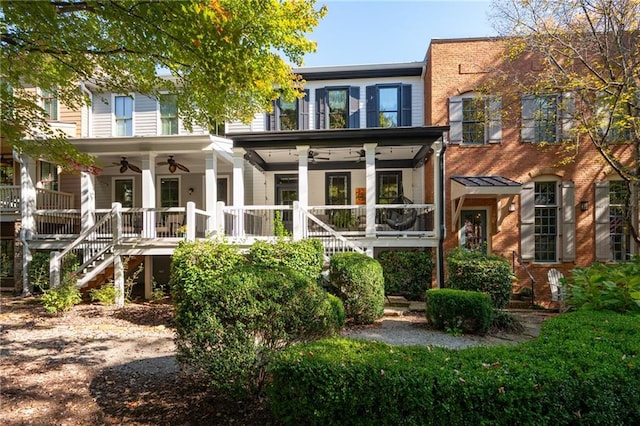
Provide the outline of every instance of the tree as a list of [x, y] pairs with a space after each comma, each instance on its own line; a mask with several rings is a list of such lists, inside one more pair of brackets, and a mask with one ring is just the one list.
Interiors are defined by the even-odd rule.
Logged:
[[195, 123], [213, 124], [234, 119], [249, 120], [255, 112], [267, 109], [270, 103], [280, 93], [289, 98], [299, 96], [300, 81], [284, 58], [297, 65], [301, 65], [304, 54], [315, 50], [315, 43], [305, 38], [327, 11], [325, 7], [314, 9], [315, 0], [200, 0], [166, 1], [122, 0], [115, 1], [75, 0], [23, 1], [0, 2], [1, 64], [2, 142], [29, 156], [41, 157], [61, 165], [92, 165], [92, 158], [77, 151], [64, 137], [51, 129], [40, 101], [31, 87], [54, 93], [60, 102], [74, 109], [88, 104], [89, 100], [81, 88], [81, 82], [90, 82], [99, 90], [127, 93], [136, 92], [158, 97], [161, 91], [175, 92], [181, 117], [188, 128]]
[[632, 211], [638, 209], [638, 192], [640, 181], [640, 0], [495, 0], [492, 6], [494, 26], [505, 39], [509, 60], [516, 60], [529, 57], [540, 62], [536, 70], [516, 78], [509, 76], [509, 84], [516, 85], [521, 92], [531, 94], [572, 93], [575, 98], [571, 109], [574, 136], [567, 143], [569, 147], [565, 161], [571, 161], [582, 143], [591, 143], [610, 166], [626, 184], [627, 192], [625, 201], [626, 223], [634, 239], [640, 243]]

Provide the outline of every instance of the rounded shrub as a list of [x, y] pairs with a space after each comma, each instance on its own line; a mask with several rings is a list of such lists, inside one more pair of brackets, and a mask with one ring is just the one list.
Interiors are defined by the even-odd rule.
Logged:
[[512, 275], [510, 263], [505, 258], [494, 255], [487, 255], [478, 250], [470, 250], [459, 247], [452, 250], [447, 256], [448, 273], [447, 286], [454, 289], [482, 292], [490, 295], [494, 307], [500, 309], [506, 307], [512, 292]]
[[433, 289], [426, 292], [425, 303], [425, 314], [428, 322], [438, 330], [457, 331], [478, 334], [486, 334], [492, 322], [493, 316], [493, 310], [490, 295], [473, 291], [449, 289]]
[[176, 309], [176, 343], [178, 360], [194, 367], [205, 374], [213, 388], [241, 396], [260, 394], [266, 378], [265, 367], [274, 354], [294, 342], [301, 342], [334, 334], [344, 326], [344, 310], [340, 301], [332, 297], [313, 280], [303, 274], [288, 268], [257, 266], [248, 263], [232, 246], [210, 243], [188, 243], [181, 245], [174, 256], [171, 279]]
[[324, 250], [321, 242], [316, 239], [308, 239], [297, 241], [291, 241], [280, 239], [274, 243], [264, 242], [256, 242], [250, 247], [247, 258], [250, 263], [256, 266], [273, 267], [285, 267], [293, 269], [314, 280], [318, 280], [322, 271], [324, 260]]
[[382, 269], [378, 261], [363, 254], [355, 253], [339, 253], [332, 256], [330, 262], [330, 272], [329, 276], [332, 287], [337, 295], [343, 302], [347, 318], [351, 318], [356, 324], [364, 324], [371, 323], [384, 315], [384, 281]]
[[431, 253], [428, 251], [394, 251], [381, 252], [377, 259], [382, 266], [384, 277], [385, 294], [402, 295], [412, 300], [418, 300], [423, 298], [425, 291], [431, 287], [433, 264]]

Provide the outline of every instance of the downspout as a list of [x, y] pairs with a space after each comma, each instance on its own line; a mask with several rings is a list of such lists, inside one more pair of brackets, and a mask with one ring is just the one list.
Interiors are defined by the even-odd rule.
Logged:
[[445, 153], [447, 146], [447, 141], [443, 139], [442, 148], [439, 157], [440, 179], [438, 191], [439, 191], [441, 195], [439, 200], [439, 204], [437, 207], [440, 213], [439, 217], [440, 221], [439, 225], [438, 246], [438, 257], [437, 261], [438, 275], [438, 288], [443, 288], [445, 272], [444, 267], [444, 240], [446, 235], [445, 218], [446, 217], [444, 208], [445, 206], [445, 160]]

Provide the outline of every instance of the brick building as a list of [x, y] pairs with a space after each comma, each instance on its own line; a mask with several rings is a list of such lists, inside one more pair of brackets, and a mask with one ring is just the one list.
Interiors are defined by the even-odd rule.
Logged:
[[[566, 274], [577, 265], [586, 266], [596, 261], [613, 261], [626, 259], [639, 250], [620, 221], [620, 193], [624, 188], [613, 171], [591, 144], [581, 140], [575, 161], [560, 165], [566, 145], [559, 142], [571, 136], [573, 99], [570, 93], [557, 93], [542, 97], [525, 94], [509, 94], [504, 85], [496, 84], [506, 70], [524, 76], [541, 65], [533, 57], [507, 63], [503, 60], [506, 44], [500, 38], [433, 40], [427, 53], [425, 82], [425, 124], [451, 126], [446, 157], [446, 223], [448, 232], [445, 242], [445, 252], [458, 245], [485, 246], [488, 252], [505, 256], [515, 263], [520, 286], [531, 285], [527, 273], [517, 260], [519, 255], [535, 280], [535, 301], [547, 304], [552, 299], [546, 274], [553, 268]], [[631, 145], [621, 143], [617, 148], [622, 158], [631, 159]], [[492, 93], [479, 95], [480, 89], [488, 86], [497, 87]], [[638, 218], [637, 206], [634, 215]]]

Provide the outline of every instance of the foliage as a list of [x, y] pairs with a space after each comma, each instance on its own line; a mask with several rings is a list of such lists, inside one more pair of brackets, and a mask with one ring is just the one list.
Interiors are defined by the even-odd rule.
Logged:
[[76, 285], [75, 280], [68, 278], [58, 287], [45, 290], [40, 300], [46, 310], [51, 313], [57, 313], [69, 311], [73, 306], [81, 302], [82, 300], [79, 290]]
[[[29, 266], [29, 282], [32, 287], [41, 291], [49, 288], [50, 272], [50, 255], [51, 251], [37, 251], [32, 256], [32, 260]], [[69, 253], [64, 257], [60, 273], [63, 278], [76, 270], [79, 265], [77, 254]]]
[[568, 289], [567, 294], [566, 304], [577, 309], [600, 310], [610, 310], [618, 312], [635, 311], [640, 312], [640, 256], [635, 256], [631, 261], [612, 264], [601, 264], [597, 263], [585, 268], [579, 267], [573, 270], [571, 276], [562, 280], [562, 284]]
[[272, 267], [286, 267], [297, 271], [312, 280], [319, 280], [324, 262], [324, 250], [321, 242], [316, 239], [308, 239], [297, 241], [292, 241], [280, 239], [274, 243], [262, 242], [255, 242], [250, 248], [247, 258], [250, 263], [257, 266]]
[[423, 299], [426, 290], [431, 287], [433, 264], [431, 253], [428, 251], [400, 251], [394, 250], [380, 253], [378, 260], [383, 268], [385, 288], [385, 294], [399, 294], [407, 296], [411, 300]]
[[[246, 260], [235, 247], [218, 242], [180, 243], [173, 257], [171, 282], [176, 308], [176, 341], [179, 360], [200, 370], [207, 376], [213, 387], [240, 395], [260, 393], [265, 379], [264, 368], [273, 355], [292, 343], [334, 334], [344, 326], [345, 313], [341, 302], [324, 291], [311, 276], [310, 271], [299, 271], [288, 268], [281, 259], [274, 260], [276, 253], [283, 255], [292, 254], [280, 247], [279, 251], [261, 246]], [[310, 254], [313, 245], [309, 244], [306, 248]]]
[[91, 300], [99, 303], [106, 306], [112, 305], [116, 303], [116, 299], [118, 295], [118, 290], [114, 287], [113, 281], [104, 285], [98, 289], [91, 289], [89, 292]]
[[465, 333], [486, 334], [492, 322], [493, 312], [490, 296], [486, 294], [473, 291], [446, 289], [432, 289], [426, 291], [425, 304], [425, 313], [428, 323], [439, 330], [459, 330]]
[[640, 321], [637, 315], [594, 312], [573, 312], [544, 322], [539, 338], [516, 346], [505, 345], [454, 350], [430, 347], [406, 347], [359, 340], [331, 339], [291, 347], [279, 355], [269, 368], [272, 378], [267, 389], [269, 407], [281, 424], [343, 425], [388, 424], [419, 425], [464, 424], [487, 425], [594, 424], [602, 425], [636, 424], [640, 418]]
[[[177, 94], [179, 114], [188, 129], [195, 123], [213, 124], [233, 119], [249, 120], [257, 111], [264, 111], [281, 91], [288, 100], [300, 95], [298, 77], [293, 75], [289, 63], [301, 65], [304, 54], [315, 50], [315, 43], [306, 38], [326, 12], [326, 7], [315, 8], [315, 0], [288, 1], [236, 0], [203, 0], [152, 2], [136, 0], [101, 2], [95, 0], [62, 2], [50, 1], [4, 1], [0, 6], [0, 23], [2, 30], [0, 63], [12, 65], [3, 66], [1, 90], [3, 142], [30, 156], [43, 156], [57, 165], [90, 164], [91, 158], [78, 152], [61, 134], [54, 137], [35, 93], [22, 86], [35, 86], [55, 94], [62, 103], [75, 110], [91, 102], [79, 88], [79, 82], [90, 80], [97, 90], [124, 93], [136, 92], [157, 97], [162, 90]], [[158, 70], [171, 76], [167, 78], [158, 77]], [[36, 139], [23, 140], [25, 136]]]
[[275, 211], [273, 223], [274, 231], [274, 236], [279, 237], [277, 238], [282, 238], [290, 236], [289, 232], [286, 228], [282, 219], [282, 215], [281, 211]]
[[561, 105], [561, 110], [569, 113], [573, 126], [573, 134], [567, 136], [560, 164], [572, 161], [581, 150], [579, 144], [586, 143], [593, 145], [607, 164], [627, 185], [625, 220], [632, 236], [638, 241], [637, 217], [633, 219], [631, 209], [634, 205], [632, 185], [637, 189], [640, 176], [640, 63], [637, 59], [640, 55], [640, 3], [636, 0], [521, 0], [509, 1], [495, 0], [493, 18], [496, 28], [501, 36], [505, 36], [507, 65], [515, 61], [539, 64], [533, 67], [506, 67], [488, 83], [487, 91], [505, 95], [505, 88], [513, 88], [517, 93], [509, 94], [515, 97], [523, 93], [532, 94], [573, 93], [573, 101]]
[[332, 288], [338, 297], [343, 301], [347, 317], [352, 319], [356, 324], [366, 324], [371, 323], [382, 316], [384, 312], [384, 280], [382, 268], [377, 261], [363, 254], [355, 253], [339, 253], [331, 256], [329, 277]]
[[449, 271], [447, 282], [447, 287], [457, 289], [484, 292], [490, 295], [494, 307], [499, 309], [507, 306], [512, 290], [512, 275], [509, 262], [505, 258], [494, 255], [488, 255], [479, 250], [468, 250], [458, 246], [447, 254], [447, 263]]
[[518, 318], [511, 313], [502, 310], [496, 309], [493, 312], [493, 317], [491, 325], [491, 330], [497, 330], [512, 333], [521, 333], [525, 330], [522, 324], [518, 319]]
[[332, 225], [339, 229], [350, 229], [356, 226], [356, 218], [350, 210], [342, 209], [331, 212], [332, 213], [330, 221]]

